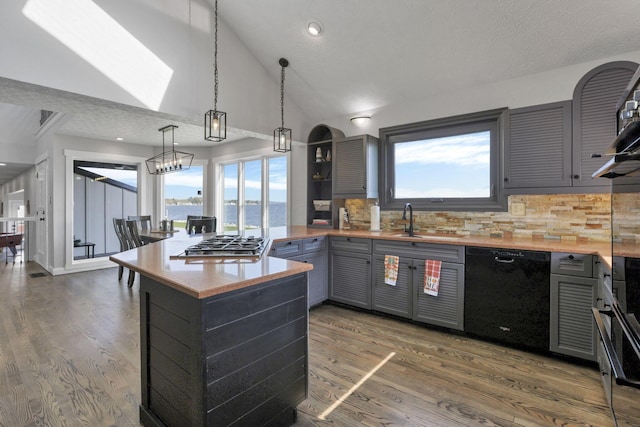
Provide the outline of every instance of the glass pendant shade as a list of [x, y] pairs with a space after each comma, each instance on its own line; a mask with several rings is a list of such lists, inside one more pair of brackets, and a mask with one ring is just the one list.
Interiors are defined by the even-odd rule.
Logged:
[[[192, 154], [175, 150], [174, 131], [178, 126], [173, 125], [169, 125], [159, 129], [159, 131], [163, 132], [163, 152], [151, 158], [146, 160], [146, 165], [149, 173], [153, 175], [162, 175], [168, 173], [180, 171], [189, 169], [192, 163], [195, 154]], [[172, 145], [171, 150], [165, 150], [165, 135], [167, 132], [171, 132], [171, 137]]]
[[205, 113], [205, 140], [213, 141], [218, 142], [223, 141], [226, 137], [226, 113], [221, 111], [211, 110]]
[[291, 151], [292, 133], [291, 129], [287, 128], [279, 127], [274, 130], [274, 145], [273, 150], [276, 152], [286, 152]]

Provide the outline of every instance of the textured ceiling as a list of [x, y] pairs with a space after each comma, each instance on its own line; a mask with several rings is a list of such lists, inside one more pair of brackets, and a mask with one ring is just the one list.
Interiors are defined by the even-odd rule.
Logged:
[[[289, 60], [291, 71], [287, 71], [287, 93], [306, 114], [317, 122], [330, 118], [362, 112], [458, 89], [499, 81], [632, 51], [640, 50], [638, 31], [639, 1], [635, 0], [461, 0], [365, 0], [354, 1], [333, 0], [219, 0], [220, 15], [274, 78], [278, 77], [277, 59], [284, 56]], [[320, 21], [324, 29], [321, 37], [311, 37], [304, 32], [311, 20]]]
[[[279, 78], [278, 58], [285, 57], [289, 60], [286, 88], [287, 94], [314, 124], [333, 118], [366, 112], [450, 91], [541, 72], [556, 68], [640, 50], [637, 18], [640, 14], [640, 0], [439, 0], [219, 0], [220, 19], [238, 36], [276, 82]], [[0, 78], [0, 102], [25, 107], [13, 113], [6, 105], [0, 106], [0, 124], [5, 130], [0, 146], [33, 134], [33, 121], [38, 119], [40, 109], [62, 112], [64, 116], [59, 133], [108, 140], [121, 136], [129, 143], [159, 145], [161, 137], [157, 129], [171, 123], [180, 127], [175, 140], [186, 146], [203, 144], [202, 124], [156, 112], [35, 86]], [[319, 21], [324, 28], [320, 37], [311, 37], [306, 32], [306, 26], [312, 20]], [[238, 130], [228, 141], [250, 136], [265, 137], [249, 130]]]

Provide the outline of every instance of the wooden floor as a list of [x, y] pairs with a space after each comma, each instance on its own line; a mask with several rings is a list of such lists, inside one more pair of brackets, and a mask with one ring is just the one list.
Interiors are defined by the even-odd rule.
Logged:
[[[310, 311], [310, 370], [309, 399], [299, 406], [297, 426], [329, 425], [338, 426], [534, 426], [579, 425], [610, 426], [611, 422], [602, 392], [598, 372], [593, 369], [432, 330], [421, 326], [326, 305]], [[132, 290], [117, 281], [117, 269], [58, 276], [28, 277], [43, 270], [34, 263], [0, 265], [0, 426], [138, 426], [139, 382], [138, 278]]]

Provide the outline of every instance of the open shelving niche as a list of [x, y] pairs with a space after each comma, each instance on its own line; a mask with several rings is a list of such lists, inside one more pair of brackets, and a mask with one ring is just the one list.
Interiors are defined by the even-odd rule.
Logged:
[[[334, 224], [337, 224], [337, 219], [339, 208], [333, 198], [333, 157], [333, 139], [344, 138], [344, 133], [337, 129], [321, 124], [314, 127], [309, 134], [308, 139], [307, 157], [308, 161], [307, 174], [307, 225], [311, 227], [326, 228], [334, 228]], [[320, 157], [316, 156], [318, 148], [320, 149]], [[318, 201], [325, 201], [320, 207]], [[327, 208], [326, 201], [330, 201]]]

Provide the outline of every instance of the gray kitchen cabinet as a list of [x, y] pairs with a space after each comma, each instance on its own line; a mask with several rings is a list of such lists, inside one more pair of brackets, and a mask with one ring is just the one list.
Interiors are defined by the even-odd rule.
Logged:
[[270, 256], [288, 259], [295, 261], [313, 264], [314, 269], [308, 272], [308, 306], [311, 307], [319, 304], [328, 299], [328, 266], [327, 237], [323, 236], [279, 242], [273, 244], [270, 251]]
[[378, 139], [370, 135], [360, 135], [351, 137], [341, 138], [333, 141], [333, 198], [378, 198]]
[[593, 179], [591, 175], [604, 163], [603, 158], [593, 157], [592, 154], [601, 154], [617, 134], [616, 103], [637, 67], [636, 63], [621, 61], [601, 65], [588, 72], [576, 85], [572, 100], [509, 110], [506, 117], [505, 136], [504, 185], [506, 194], [547, 194], [551, 193], [602, 192], [609, 189], [609, 181], [604, 178]]
[[561, 253], [552, 253], [550, 284], [550, 351], [592, 361], [596, 361], [597, 353], [597, 331], [593, 320], [591, 308], [597, 306], [599, 281], [593, 268], [594, 263], [592, 255]]
[[573, 164], [573, 187], [606, 187], [607, 192], [611, 182], [605, 178], [592, 179], [591, 175], [602, 166], [606, 159], [591, 156], [594, 154], [601, 154], [616, 137], [618, 129], [616, 104], [638, 67], [636, 63], [628, 61], [617, 61], [604, 64], [596, 67], [583, 76], [576, 86], [573, 95]]
[[371, 239], [340, 237], [331, 237], [329, 259], [330, 288], [329, 299], [338, 302], [366, 309], [371, 309]]
[[412, 298], [413, 280], [413, 260], [402, 257], [399, 258], [398, 275], [395, 287], [385, 283], [385, 272], [384, 261], [385, 255], [373, 255], [373, 271], [374, 273], [372, 287], [372, 309], [377, 311], [411, 319], [413, 317]]
[[[430, 243], [375, 240], [373, 245], [374, 257], [374, 280], [372, 284], [372, 309], [426, 323], [458, 330], [463, 330], [464, 312], [464, 246], [434, 244]], [[440, 283], [438, 296], [432, 296], [424, 293], [425, 263], [427, 259], [442, 261]], [[395, 255], [399, 257], [399, 269], [396, 287], [384, 283], [384, 255]]]
[[570, 187], [572, 182], [571, 173], [572, 128], [571, 119], [571, 101], [565, 101], [510, 110], [508, 110], [506, 122], [505, 167], [504, 186], [505, 190], [529, 188], [562, 187]]

